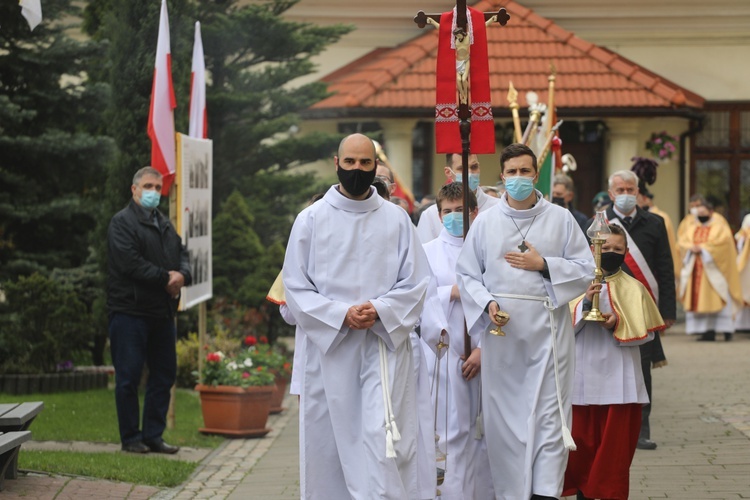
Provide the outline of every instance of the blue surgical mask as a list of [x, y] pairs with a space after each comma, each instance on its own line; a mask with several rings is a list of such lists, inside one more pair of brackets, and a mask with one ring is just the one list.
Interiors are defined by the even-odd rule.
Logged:
[[159, 204], [161, 199], [161, 195], [158, 191], [154, 190], [143, 190], [140, 198], [141, 204], [144, 208], [152, 209], [156, 208]]
[[525, 200], [530, 196], [534, 189], [534, 181], [533, 177], [519, 176], [505, 177], [505, 185], [506, 191], [510, 197], [517, 201], [521, 201]]
[[[472, 191], [476, 191], [480, 184], [480, 175], [475, 173], [469, 173], [469, 187]], [[462, 174], [453, 172], [455, 178], [455, 182], [462, 182]]]
[[635, 208], [636, 204], [636, 196], [628, 194], [620, 194], [615, 197], [614, 205], [618, 210], [624, 214], [628, 214]]
[[459, 237], [463, 236], [463, 212], [452, 212], [447, 214], [443, 215], [442, 220], [443, 225], [449, 234], [455, 237]]

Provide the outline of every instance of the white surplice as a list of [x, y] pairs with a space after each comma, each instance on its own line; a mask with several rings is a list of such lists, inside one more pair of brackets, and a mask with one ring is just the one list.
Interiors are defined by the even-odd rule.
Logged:
[[[568, 303], [585, 291], [593, 278], [594, 260], [585, 237], [570, 211], [546, 201], [537, 190], [538, 203], [528, 210], [515, 210], [508, 205], [507, 193], [502, 196], [499, 204], [480, 214], [472, 225], [457, 263], [458, 282], [465, 316], [471, 334], [481, 333], [482, 357], [482, 403], [485, 432], [496, 496], [500, 499], [527, 499], [533, 494], [560, 498], [568, 455], [562, 437], [562, 420], [558, 405], [550, 314], [543, 301], [501, 297], [496, 294], [514, 294], [537, 298], [548, 297], [557, 334], [557, 352], [560, 398], [568, 428], [571, 424], [571, 396], [575, 364], [574, 335]], [[503, 259], [506, 253], [519, 251], [518, 246], [524, 240], [534, 246], [548, 264], [550, 279], [545, 279], [540, 272], [513, 268]], [[511, 316], [508, 324], [502, 328], [506, 336], [489, 335], [490, 323], [485, 308], [493, 299]]]
[[[424, 499], [419, 490], [417, 465], [418, 431], [415, 369], [410, 334], [419, 318], [430, 277], [429, 266], [407, 213], [393, 204], [384, 202], [372, 189], [368, 199], [357, 201], [346, 198], [333, 185], [321, 201], [303, 210], [296, 219], [290, 235], [283, 270], [283, 278], [288, 306], [300, 329], [304, 332], [305, 354], [301, 375], [300, 426], [300, 482], [302, 499]], [[344, 322], [349, 307], [371, 301], [379, 318], [369, 330], [352, 330]], [[388, 403], [389, 398], [400, 436], [390, 431]], [[387, 458], [387, 440], [391, 435], [396, 458]], [[383, 361], [387, 370], [381, 371]]]
[[[477, 432], [476, 421], [479, 413], [480, 377], [467, 381], [462, 376], [463, 361], [459, 358], [464, 352], [464, 317], [460, 302], [450, 299], [451, 291], [456, 282], [456, 263], [463, 244], [463, 238], [451, 236], [444, 228], [437, 238], [423, 245], [437, 286], [428, 292], [428, 300], [435, 300], [440, 307], [442, 314], [427, 314], [427, 307], [421, 321], [422, 344], [433, 363], [428, 366], [430, 379], [435, 381], [433, 391], [437, 391], [437, 434], [441, 451], [447, 454], [444, 483], [440, 486], [441, 500], [457, 500], [488, 499], [494, 496], [491, 481], [482, 480], [490, 476], [489, 459], [484, 438], [476, 439]], [[439, 378], [435, 379], [437, 368], [434, 363], [436, 347], [443, 328], [448, 334], [449, 352], [441, 356]], [[479, 336], [471, 338], [473, 349], [477, 347]]]
[[[437, 204], [435, 203], [430, 206], [421, 214], [417, 227], [417, 232], [422, 243], [426, 243], [433, 240], [438, 237], [443, 227], [437, 209]], [[478, 212], [486, 210], [499, 203], [499, 199], [488, 195], [479, 187], [475, 192], [477, 199]]]
[[300, 369], [295, 368], [303, 366], [302, 361], [305, 357], [304, 346], [304, 333], [296, 326], [296, 322], [287, 304], [284, 303], [279, 305], [279, 312], [285, 322], [291, 326], [295, 326], [295, 341], [293, 355], [292, 371], [289, 386], [289, 393], [293, 395], [300, 395]]
[[[575, 377], [572, 405], [607, 405], [636, 403], [647, 404], [649, 400], [643, 376], [639, 346], [653, 340], [655, 334], [651, 331], [641, 339], [624, 342], [617, 340], [611, 332], [604, 329], [601, 323], [583, 320], [582, 300], [576, 306], [574, 329], [575, 333], [576, 360]], [[608, 291], [608, 283], [603, 283], [599, 300], [599, 308], [602, 313], [612, 313], [613, 309]]]

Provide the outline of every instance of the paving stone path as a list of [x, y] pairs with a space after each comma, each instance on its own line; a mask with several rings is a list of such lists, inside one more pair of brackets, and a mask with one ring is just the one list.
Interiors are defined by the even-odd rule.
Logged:
[[[631, 470], [631, 499], [637, 500], [670, 498], [686, 500], [750, 498], [750, 334], [737, 334], [734, 341], [698, 342], [684, 334], [684, 326], [680, 325], [662, 339], [670, 365], [654, 371], [654, 407], [652, 415], [652, 439], [659, 444], [654, 451], [637, 451]], [[32, 499], [103, 498], [121, 499], [171, 499], [290, 500], [299, 498], [298, 459], [298, 407], [296, 397], [289, 396], [284, 403], [289, 408], [280, 415], [270, 417], [268, 425], [274, 430], [262, 439], [228, 440], [215, 450], [185, 450], [185, 456], [200, 457], [201, 463], [188, 481], [176, 488], [165, 489], [81, 478], [29, 474], [6, 482], [6, 489], [0, 497]], [[69, 443], [65, 446], [86, 448], [86, 444]], [[100, 450], [115, 453], [117, 447]], [[38, 446], [53, 446], [45, 443]]]

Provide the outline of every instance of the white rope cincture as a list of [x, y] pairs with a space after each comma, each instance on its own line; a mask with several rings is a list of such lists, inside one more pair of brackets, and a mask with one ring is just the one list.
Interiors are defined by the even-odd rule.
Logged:
[[393, 444], [401, 439], [393, 413], [389, 385], [389, 374], [388, 363], [385, 345], [382, 339], [378, 338], [381, 378], [381, 384], [383, 399], [384, 417], [386, 433], [386, 458], [396, 458], [396, 453]]
[[562, 428], [562, 437], [565, 448], [574, 452], [577, 448], [567, 423], [562, 403], [562, 397], [560, 388], [559, 373], [557, 350], [557, 328], [553, 312], [554, 307], [549, 297], [544, 297], [510, 294], [491, 294], [494, 296], [508, 298], [540, 301], [544, 303], [544, 307], [548, 310], [552, 337], [552, 345], [556, 393]]
[[568, 428], [562, 404], [562, 399], [560, 387], [557, 350], [557, 340], [556, 336], [557, 330], [553, 314], [554, 308], [548, 296], [544, 301], [544, 306], [549, 312], [551, 326], [553, 355], [555, 380], [557, 397], [558, 404], [562, 427], [562, 435], [565, 448], [574, 452], [577, 448], [569, 428]]

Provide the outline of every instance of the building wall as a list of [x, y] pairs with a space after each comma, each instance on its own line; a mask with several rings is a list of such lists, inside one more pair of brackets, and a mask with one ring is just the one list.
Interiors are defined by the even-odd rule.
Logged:
[[[650, 0], [630, 0], [624, 3], [607, 0], [519, 0], [520, 4], [551, 20], [585, 40], [608, 48], [663, 77], [712, 101], [750, 101], [750, 67], [747, 63], [750, 45], [750, 0], [663, 0], [656, 4]], [[376, 47], [394, 47], [422, 33], [411, 20], [420, 9], [431, 13], [449, 9], [453, 2], [429, 0], [382, 0], [376, 4], [338, 0], [302, 0], [286, 14], [290, 19], [321, 24], [342, 23], [355, 25], [358, 29], [319, 57], [319, 72], [309, 79], [318, 78], [360, 57]], [[631, 156], [646, 155], [645, 143], [651, 132], [665, 130], [677, 136], [690, 126], [685, 119], [637, 119], [633, 120], [605, 120], [609, 129], [603, 178], [616, 169], [629, 168]], [[659, 166], [658, 180], [651, 189], [660, 208], [666, 210], [677, 224], [682, 217], [679, 205], [679, 166], [676, 158]], [[498, 155], [481, 156], [482, 184], [495, 184], [499, 170]], [[443, 182], [444, 157], [435, 154], [433, 172], [433, 187], [437, 190]], [[408, 159], [391, 156], [395, 165], [405, 164]]]

